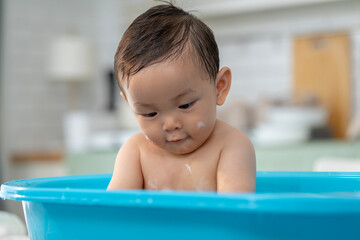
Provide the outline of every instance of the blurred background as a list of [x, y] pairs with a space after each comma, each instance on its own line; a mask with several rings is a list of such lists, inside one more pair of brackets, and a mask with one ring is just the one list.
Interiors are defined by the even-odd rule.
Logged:
[[[254, 143], [257, 157], [257, 169], [263, 171], [360, 171], [360, 0], [229, 0], [179, 0], [175, 3], [186, 10], [190, 10], [212, 28], [218, 43], [221, 57], [221, 66], [228, 66], [232, 69], [233, 77], [232, 87], [226, 104], [218, 109], [220, 118], [245, 132]], [[113, 57], [121, 36], [133, 19], [157, 2], [145, 0], [1, 0], [0, 5], [0, 170], [1, 183], [16, 179], [77, 174], [112, 173], [116, 152], [127, 138], [139, 130], [128, 108], [119, 95], [119, 89], [113, 77]], [[22, 210], [18, 203], [0, 201], [0, 208], [22, 216]]]

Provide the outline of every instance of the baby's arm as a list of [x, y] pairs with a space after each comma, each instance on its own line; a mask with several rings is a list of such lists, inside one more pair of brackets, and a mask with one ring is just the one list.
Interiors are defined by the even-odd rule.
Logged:
[[245, 135], [241, 133], [234, 133], [227, 141], [221, 154], [218, 167], [217, 176], [217, 192], [254, 192], [256, 187], [256, 165], [255, 154], [253, 146], [249, 139]]
[[112, 178], [108, 186], [107, 190], [118, 189], [143, 189], [143, 179], [141, 167], [140, 162], [140, 157], [138, 145], [139, 136], [135, 134], [135, 136], [129, 139], [120, 149], [117, 155], [114, 169]]

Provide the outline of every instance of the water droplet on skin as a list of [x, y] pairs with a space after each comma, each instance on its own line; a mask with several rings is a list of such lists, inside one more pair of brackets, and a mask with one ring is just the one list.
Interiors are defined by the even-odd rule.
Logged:
[[154, 143], [148, 136], [144, 134], [145, 139], [154, 144]]
[[186, 163], [185, 166], [191, 175], [192, 171], [190, 165]]
[[197, 123], [198, 130], [199, 129], [200, 129], [204, 127], [205, 127], [205, 123], [201, 121]]
[[153, 181], [150, 179], [148, 182], [149, 187], [155, 190], [159, 189], [158, 188], [157, 184], [157, 180], [156, 179]]

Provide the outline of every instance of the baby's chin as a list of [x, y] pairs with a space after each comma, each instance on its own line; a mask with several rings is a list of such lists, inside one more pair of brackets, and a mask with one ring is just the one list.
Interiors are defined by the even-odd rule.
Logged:
[[203, 143], [195, 143], [188, 139], [186, 143], [180, 144], [179, 145], [173, 144], [167, 144], [164, 146], [162, 148], [167, 151], [174, 154], [180, 155], [184, 155], [192, 153], [199, 149], [202, 144]]
[[189, 136], [179, 142], [172, 142], [162, 139], [150, 139], [149, 137], [145, 136], [146, 139], [154, 145], [163, 150], [176, 155], [184, 155], [192, 153], [199, 149], [203, 144], [206, 140], [207, 139], [203, 139], [202, 141], [198, 139], [196, 140]]
[[164, 149], [167, 151], [173, 154], [180, 155], [184, 155], [189, 154], [197, 150], [197, 148], [195, 149]]

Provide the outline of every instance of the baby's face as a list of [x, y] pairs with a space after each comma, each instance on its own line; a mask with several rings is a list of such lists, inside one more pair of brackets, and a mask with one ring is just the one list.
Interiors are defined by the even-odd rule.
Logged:
[[137, 119], [139, 126], [147, 139], [159, 147], [169, 152], [177, 154], [185, 154], [193, 152], [201, 146], [208, 138], [212, 132], [216, 121], [216, 91], [215, 84], [211, 82], [201, 70], [190, 61], [187, 61], [180, 57], [179, 59], [169, 62], [165, 62], [152, 65], [142, 70], [130, 78], [129, 86], [125, 91], [128, 102]]

